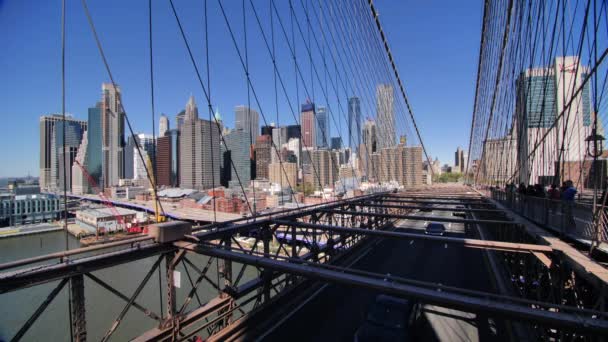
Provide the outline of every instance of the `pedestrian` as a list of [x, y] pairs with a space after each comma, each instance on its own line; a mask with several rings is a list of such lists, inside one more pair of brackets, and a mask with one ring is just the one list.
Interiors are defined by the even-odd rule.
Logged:
[[565, 223], [562, 230], [562, 234], [567, 234], [570, 230], [574, 230], [576, 228], [576, 224], [573, 211], [574, 207], [574, 203], [577, 190], [574, 186], [572, 180], [568, 180], [564, 183], [565, 189], [562, 193], [562, 202], [564, 207]]
[[558, 201], [559, 201], [561, 197], [561, 193], [557, 186], [557, 184], [553, 183], [550, 188], [548, 192], [550, 204], [551, 211], [554, 213], [556, 212]]

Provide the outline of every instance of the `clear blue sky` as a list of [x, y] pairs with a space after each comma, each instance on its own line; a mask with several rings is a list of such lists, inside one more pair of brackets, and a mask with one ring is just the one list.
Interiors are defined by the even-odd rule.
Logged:
[[[457, 146], [467, 147], [473, 102], [482, 11], [481, 1], [408, 1], [377, 0], [376, 5], [398, 67], [407, 90], [425, 143], [432, 157], [438, 156], [442, 163], [453, 164], [453, 154]], [[0, 90], [2, 126], [0, 137], [0, 176], [38, 175], [39, 151], [38, 119], [42, 114], [61, 112], [60, 33], [61, 1], [0, 1], [0, 45], [4, 49], [0, 55]], [[124, 105], [136, 132], [151, 132], [147, 18], [147, 0], [129, 1], [108, 0], [88, 2], [116, 81], [122, 87]], [[201, 117], [207, 117], [205, 100], [187, 55], [168, 1], [155, 1], [154, 58], [157, 115], [167, 112], [174, 126], [174, 115], [182, 109], [191, 93], [196, 97]], [[79, 1], [68, 1], [67, 22], [67, 112], [78, 118], [86, 118], [87, 109], [100, 99], [101, 83], [109, 81]], [[211, 72], [212, 102], [217, 105], [228, 126], [232, 126], [234, 105], [247, 104], [246, 87], [241, 69], [216, 1], [209, 0], [210, 17]], [[271, 67], [253, 16], [250, 20], [250, 61], [254, 82], [269, 121], [275, 121], [274, 96]], [[204, 69], [202, 1], [174, 0], [200, 67]], [[233, 19], [235, 31], [240, 32], [241, 1], [225, 1], [226, 10]], [[280, 123], [293, 123], [292, 115], [285, 101], [279, 101]], [[278, 57], [287, 60], [286, 46], [277, 46]], [[267, 16], [268, 2], [262, 1], [260, 6]], [[293, 78], [285, 72], [285, 82], [293, 85]], [[300, 103], [304, 97], [300, 89]], [[257, 108], [252, 98], [252, 107]]]

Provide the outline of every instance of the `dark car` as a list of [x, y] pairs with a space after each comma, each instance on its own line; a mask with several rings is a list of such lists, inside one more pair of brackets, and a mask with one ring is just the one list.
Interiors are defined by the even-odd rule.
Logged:
[[378, 295], [373, 305], [368, 312], [364, 324], [355, 332], [354, 341], [358, 342], [371, 341], [375, 342], [394, 341], [407, 341], [410, 337], [410, 327], [415, 320], [418, 314], [418, 305], [413, 301], [385, 295]]
[[426, 227], [425, 234], [431, 235], [442, 236], [443, 236], [446, 230], [444, 224], [435, 222], [429, 222]]
[[419, 210], [422, 212], [431, 212], [433, 209], [433, 205], [431, 204], [426, 203], [422, 205], [422, 206]]

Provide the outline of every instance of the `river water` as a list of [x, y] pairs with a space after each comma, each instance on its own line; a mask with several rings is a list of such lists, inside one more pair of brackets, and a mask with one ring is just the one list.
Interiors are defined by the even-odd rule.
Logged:
[[[0, 341], [11, 339], [59, 282], [58, 281], [0, 295]], [[119, 298], [85, 276], [85, 298], [88, 339], [92, 341], [100, 340], [110, 328], [124, 307], [126, 302]], [[68, 288], [66, 285], [22, 339], [26, 341], [69, 341]], [[52, 232], [42, 234], [0, 239], [0, 263], [65, 250], [65, 232]], [[159, 256], [149, 258], [94, 272], [92, 273], [128, 297], [130, 297]], [[130, 339], [158, 325], [156, 321], [145, 315], [132, 306], [111, 339], [116, 342]], [[158, 271], [154, 273], [136, 300], [140, 304], [160, 315], [159, 284], [162, 293], [166, 292], [163, 260], [161, 265], [162, 273], [160, 285]], [[178, 310], [191, 287], [182, 264], [177, 268], [181, 275], [181, 288], [177, 289]], [[217, 295], [217, 290], [203, 280], [198, 291], [200, 300], [204, 303]], [[205, 256], [188, 254], [188, 259], [192, 261], [199, 269], [203, 269], [208, 260]], [[207, 274], [210, 279], [217, 280], [217, 269], [215, 261]], [[250, 279], [257, 275], [257, 271], [248, 268], [243, 279]], [[70, 235], [69, 240], [70, 249], [79, 247], [79, 241]], [[197, 300], [193, 298], [188, 309], [198, 306]], [[190, 275], [195, 282], [197, 274], [190, 268]], [[234, 265], [232, 270], [236, 274], [240, 267]], [[163, 307], [166, 311], [166, 297], [163, 297]]]

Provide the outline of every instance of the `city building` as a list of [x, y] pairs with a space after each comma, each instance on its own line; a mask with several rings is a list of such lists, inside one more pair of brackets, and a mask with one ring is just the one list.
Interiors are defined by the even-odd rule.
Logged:
[[287, 133], [287, 141], [289, 141], [291, 139], [300, 139], [301, 137], [301, 126], [299, 125], [288, 125], [287, 127], [286, 125]]
[[181, 131], [185, 118], [185, 110], [183, 110], [176, 114], [176, 127], [178, 131]]
[[172, 167], [172, 159], [171, 136], [165, 135], [157, 138], [156, 159], [156, 175], [155, 180], [157, 186], [168, 186], [166, 187], [174, 186], [172, 183], [171, 171]]
[[372, 158], [372, 154], [378, 152], [378, 146], [377, 129], [375, 121], [368, 118], [364, 123], [362, 134], [362, 145], [360, 146], [359, 151], [361, 162], [361, 172], [369, 178], [369, 177], [376, 172], [373, 168]]
[[361, 116], [360, 101], [358, 97], [351, 97], [348, 101], [348, 137], [349, 147], [354, 151], [359, 148], [359, 146], [361, 143], [361, 133], [362, 129], [361, 124]]
[[282, 188], [287, 188], [291, 187], [295, 191], [297, 183], [297, 179], [298, 173], [297, 163], [288, 162], [284, 162], [280, 163], [271, 163], [269, 166], [269, 181], [272, 183], [280, 184]]
[[53, 135], [51, 144], [53, 148], [52, 153], [52, 158], [54, 162], [51, 166], [51, 182], [55, 185], [51, 188], [55, 190], [63, 190], [65, 181], [65, 189], [71, 193], [72, 175], [72, 165], [75, 159], [79, 147], [87, 128], [87, 121], [76, 120], [68, 122], [56, 124], [53, 129]]
[[330, 146], [332, 150], [338, 150], [342, 149], [342, 138], [340, 137], [332, 137]]
[[[98, 233], [101, 233], [126, 229], [136, 221], [137, 212], [132, 210], [117, 207], [112, 210], [109, 208], [88, 209], [76, 211], [76, 223], [82, 227], [88, 230], [92, 229]], [[120, 216], [119, 217], [126, 226], [121, 226], [116, 215]]]
[[0, 193], [0, 222], [10, 226], [42, 222], [54, 221], [60, 219], [62, 210], [59, 198], [53, 195], [40, 194], [16, 195], [12, 193]]
[[272, 132], [275, 127], [271, 124], [272, 125], [266, 125], [261, 127], [261, 135], [272, 135]]
[[[57, 150], [56, 141], [54, 141], [55, 133], [55, 126], [59, 125], [63, 126], [63, 116], [60, 114], [53, 114], [49, 115], [41, 116], [39, 120], [40, 156], [39, 162], [40, 172], [39, 182], [42, 189], [47, 190], [57, 188], [57, 175], [53, 176], [53, 169], [57, 172], [58, 165]], [[82, 131], [86, 130], [86, 122], [77, 120], [66, 114], [66, 125], [69, 126], [75, 124], [81, 126]], [[66, 128], [66, 132], [70, 130], [70, 128]]]
[[327, 187], [332, 188], [334, 187], [334, 182], [338, 181], [339, 173], [339, 166], [334, 155], [328, 150], [312, 150], [311, 155], [312, 163], [316, 172], [313, 176], [313, 184], [315, 189], [320, 190]]
[[[579, 89], [590, 70], [580, 63], [579, 57], [573, 56], [555, 57], [553, 66], [528, 69], [517, 78], [517, 94], [514, 125], [511, 135], [517, 137], [517, 167], [518, 181], [528, 184], [541, 183], [546, 184], [574, 178], [580, 171], [567, 172], [560, 164], [567, 162], [582, 162], [586, 155], [586, 147], [585, 138], [590, 135], [593, 124], [590, 90], [590, 82], [586, 83], [581, 92], [575, 92], [574, 89]], [[536, 145], [540, 145], [539, 149], [535, 151]], [[553, 125], [561, 129], [552, 129]], [[541, 144], [541, 137], [545, 138]]]
[[255, 142], [259, 134], [259, 114], [256, 110], [248, 108], [247, 106], [241, 105], [235, 107], [235, 129], [242, 130], [251, 134], [250, 142]]
[[271, 162], [271, 152], [272, 140], [271, 136], [263, 135], [265, 136], [260, 136], [256, 139], [255, 148], [256, 179], [268, 179], [269, 175], [269, 165]]
[[118, 184], [119, 179], [124, 178], [124, 147], [125, 143], [124, 134], [124, 113], [121, 101], [121, 91], [119, 86], [108, 83], [102, 83], [102, 90], [101, 112], [102, 116], [102, 151], [103, 159], [102, 161], [103, 187], [110, 187]]
[[[230, 176], [228, 181], [230, 187], [240, 187], [239, 180], [243, 187], [248, 187], [250, 183], [252, 175], [252, 171], [250, 135], [249, 132], [239, 129], [235, 129], [225, 136], [223, 137], [226, 144], [226, 149], [229, 153], [229, 157], [228, 164], [222, 166], [227, 169]], [[269, 135], [261, 135], [265, 137]]]
[[138, 180], [148, 180], [148, 172], [152, 172], [152, 170], [148, 170], [148, 164], [153, 165], [155, 164], [156, 156], [155, 157], [156, 149], [154, 142], [154, 137], [151, 135], [141, 133], [136, 136], [139, 146], [139, 154], [136, 147], [133, 153], [133, 179]]
[[314, 148], [316, 143], [316, 136], [315, 132], [316, 128], [315, 109], [314, 103], [307, 102], [307, 103], [302, 105], [301, 110], [301, 116], [300, 120], [301, 128], [301, 136], [302, 148]]
[[510, 134], [503, 138], [486, 140], [483, 146], [483, 158], [481, 161], [479, 171], [475, 176], [479, 177], [477, 181], [486, 184], [505, 184], [511, 180], [511, 176], [515, 173], [516, 169], [517, 157], [516, 141]]
[[327, 112], [327, 108], [323, 106], [318, 106], [316, 109], [316, 116], [315, 114], [316, 122], [315, 134], [316, 144], [316, 148], [329, 148], [330, 136], [330, 131], [329, 116]]
[[288, 142], [287, 137], [287, 127], [275, 127], [272, 131], [272, 141], [276, 149], [272, 147], [271, 154], [271, 162], [276, 163], [279, 159], [277, 152], [281, 150], [281, 146]]
[[203, 189], [212, 188], [220, 184], [220, 147], [219, 128], [216, 123], [198, 118], [198, 110], [193, 96], [191, 96], [186, 106], [186, 111], [183, 125], [180, 132], [179, 139], [179, 183], [182, 188]]
[[394, 90], [392, 85], [388, 84], [378, 84], [376, 90], [377, 116], [377, 123], [378, 127], [377, 129], [378, 149], [395, 146], [396, 142], [396, 130], [394, 112]]
[[466, 170], [466, 153], [459, 147], [457, 147], [457, 149], [455, 153], [455, 158], [454, 167], [453, 171], [455, 172], [464, 173]]
[[165, 136], [166, 132], [170, 129], [170, 125], [168, 117], [164, 114], [161, 114], [159, 121], [159, 137], [161, 137]]

